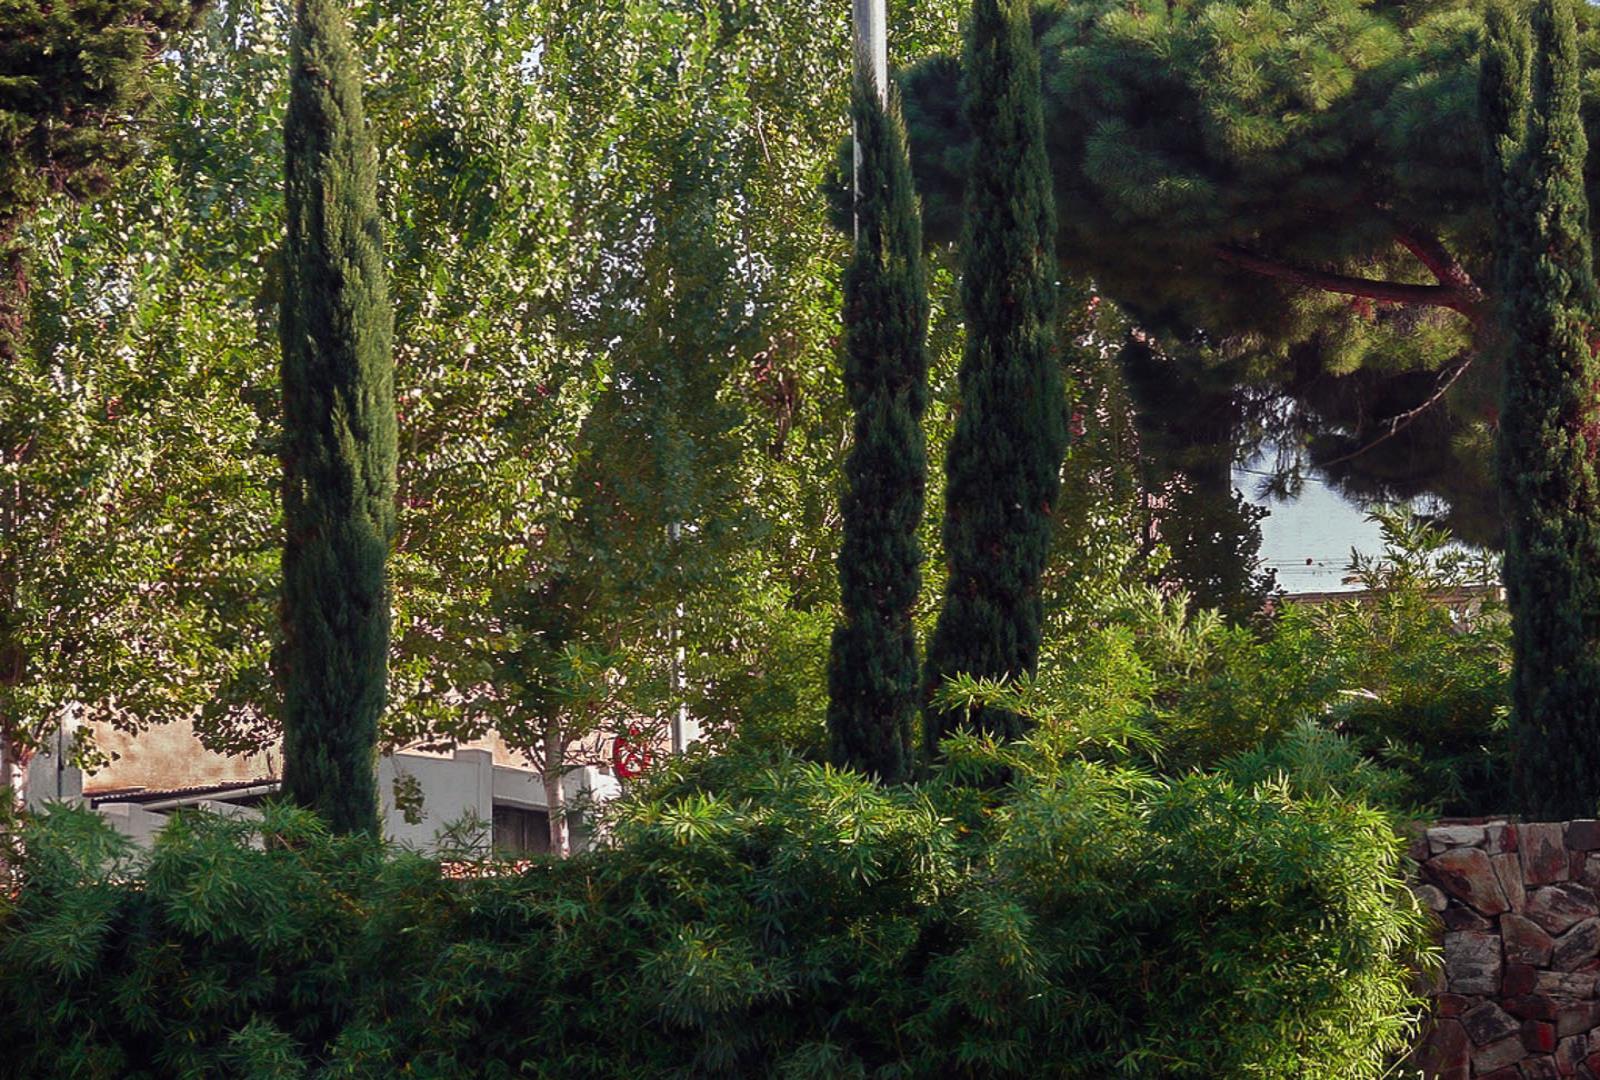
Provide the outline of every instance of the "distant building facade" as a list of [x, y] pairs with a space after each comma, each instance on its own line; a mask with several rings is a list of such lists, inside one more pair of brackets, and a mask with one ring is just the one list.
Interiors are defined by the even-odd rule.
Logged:
[[[276, 752], [236, 758], [206, 751], [188, 725], [172, 724], [131, 735], [95, 730], [96, 745], [116, 756], [111, 765], [88, 776], [68, 759], [74, 734], [69, 726], [29, 762], [27, 801], [32, 808], [59, 801], [91, 806], [122, 833], [146, 847], [177, 809], [202, 809], [230, 815], [256, 816], [259, 804], [279, 791]], [[383, 755], [378, 762], [378, 781], [384, 837], [391, 842], [429, 853], [473, 835], [502, 855], [521, 855], [548, 851], [548, 809], [541, 777], [494, 736], [444, 753], [414, 749]], [[621, 782], [605, 766], [583, 765], [568, 770], [563, 782], [575, 851], [589, 843], [593, 808], [621, 792]]]

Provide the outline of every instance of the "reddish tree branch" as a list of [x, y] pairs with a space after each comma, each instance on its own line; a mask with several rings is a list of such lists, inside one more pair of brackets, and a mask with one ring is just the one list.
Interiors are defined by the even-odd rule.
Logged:
[[1464, 268], [1437, 238], [1407, 226], [1396, 226], [1396, 240], [1424, 265], [1441, 285], [1458, 288], [1476, 295], [1480, 303], [1486, 297]]
[[1408, 306], [1434, 306], [1454, 310], [1477, 322], [1482, 316], [1483, 295], [1476, 287], [1450, 284], [1425, 285], [1369, 279], [1293, 266], [1254, 254], [1232, 245], [1220, 245], [1213, 249], [1217, 259], [1253, 273], [1312, 289]]

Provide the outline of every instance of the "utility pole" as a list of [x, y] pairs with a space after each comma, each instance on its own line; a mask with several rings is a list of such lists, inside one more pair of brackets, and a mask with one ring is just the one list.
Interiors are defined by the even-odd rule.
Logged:
[[[686, 654], [682, 639], [682, 627], [685, 611], [681, 599], [676, 606], [671, 635], [673, 652], [671, 679], [675, 704], [670, 730], [670, 743], [673, 754], [680, 754], [687, 748], [688, 736], [688, 710], [687, 697]], [[674, 558], [678, 558], [681, 541], [681, 523], [674, 521], [668, 525], [668, 535]]]
[[[888, 98], [885, 0], [853, 0], [854, 62], [858, 70], [866, 67], [881, 103], [886, 106]], [[861, 157], [859, 140], [853, 138], [853, 193], [859, 198], [860, 186], [859, 174]]]

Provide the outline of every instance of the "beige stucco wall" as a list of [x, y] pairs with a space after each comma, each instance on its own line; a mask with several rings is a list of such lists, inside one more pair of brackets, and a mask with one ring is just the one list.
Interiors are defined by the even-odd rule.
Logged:
[[[181, 721], [150, 728], [134, 736], [105, 725], [91, 725], [96, 744], [114, 758], [112, 764], [84, 777], [87, 794], [138, 787], [155, 791], [278, 777], [281, 763], [281, 745], [275, 744], [263, 753], [238, 758], [211, 752], [201, 744], [190, 721]], [[509, 747], [497, 733], [491, 731], [485, 737], [462, 743], [460, 749], [488, 750], [494, 765], [526, 769], [531, 765], [526, 755]], [[573, 750], [572, 763], [598, 765], [609, 761], [610, 738], [595, 736]], [[431, 752], [408, 748], [407, 753], [450, 759], [451, 751]]]
[[113, 757], [112, 764], [84, 777], [86, 793], [137, 787], [159, 790], [277, 777], [282, 752], [276, 744], [263, 754], [236, 757], [210, 752], [200, 742], [190, 721], [179, 721], [150, 728], [134, 736], [103, 725], [91, 726], [96, 745]]

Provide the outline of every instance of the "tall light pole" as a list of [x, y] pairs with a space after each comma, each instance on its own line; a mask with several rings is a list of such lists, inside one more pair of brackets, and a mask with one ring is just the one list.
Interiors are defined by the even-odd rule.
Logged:
[[[672, 752], [677, 755], [687, 749], [689, 733], [686, 668], [686, 653], [682, 638], [682, 626], [685, 610], [681, 599], [676, 606], [671, 634], [671, 645], [673, 652], [671, 679], [675, 705], [670, 727], [670, 743]], [[668, 524], [668, 535], [675, 559], [680, 557], [679, 548], [681, 544], [681, 523], [675, 521]]]
[[[852, 20], [854, 35], [854, 61], [857, 71], [865, 67], [882, 104], [887, 106], [887, 65], [885, 0], [852, 0], [853, 7]], [[853, 192], [858, 198], [860, 189], [859, 175], [861, 156], [859, 139], [854, 141], [853, 174]]]

